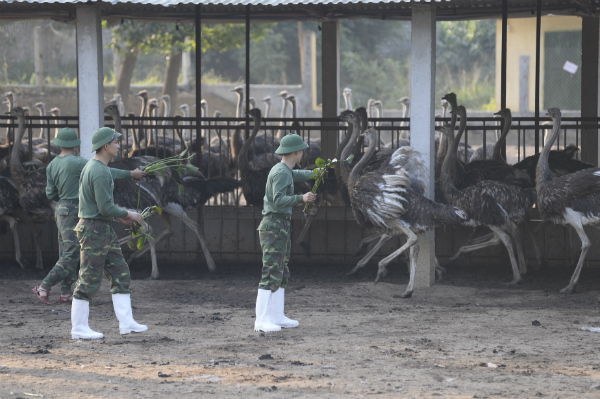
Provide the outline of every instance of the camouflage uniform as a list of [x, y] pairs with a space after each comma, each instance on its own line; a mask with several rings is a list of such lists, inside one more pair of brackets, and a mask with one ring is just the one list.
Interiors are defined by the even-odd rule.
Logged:
[[55, 209], [55, 218], [58, 229], [59, 260], [43, 281], [40, 287], [49, 291], [56, 284], [60, 282], [61, 295], [67, 296], [71, 294], [71, 287], [77, 278], [77, 270], [80, 258], [80, 252], [79, 243], [74, 229], [79, 220], [78, 213], [78, 200], [59, 200]]
[[109, 222], [101, 220], [81, 219], [75, 228], [81, 248], [81, 269], [74, 293], [74, 298], [91, 301], [98, 291], [102, 280], [102, 271], [111, 285], [110, 294], [124, 294], [129, 293], [130, 275], [129, 268], [123, 256], [119, 245], [117, 236]]
[[122, 254], [116, 234], [111, 225], [112, 218], [125, 218], [128, 214], [127, 210], [115, 206], [113, 196], [114, 182], [109, 168], [99, 160], [93, 159], [87, 163], [82, 172], [79, 184], [79, 214], [80, 220], [75, 229], [81, 248], [81, 263], [79, 277], [73, 294], [75, 299], [91, 302], [93, 298], [99, 289], [103, 273], [111, 283], [111, 294], [129, 294], [130, 275], [129, 268]]
[[280, 215], [270, 214], [264, 216], [258, 228], [261, 247], [263, 254], [263, 259], [262, 278], [259, 284], [259, 289], [269, 289], [274, 292], [281, 288], [286, 288], [290, 274], [288, 263], [290, 258], [291, 244], [291, 217], [287, 215]]

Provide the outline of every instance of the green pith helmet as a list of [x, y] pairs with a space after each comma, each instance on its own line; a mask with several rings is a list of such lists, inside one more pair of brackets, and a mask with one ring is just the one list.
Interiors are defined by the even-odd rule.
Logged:
[[108, 127], [103, 127], [98, 130], [93, 134], [92, 139], [92, 148], [91, 152], [96, 151], [104, 145], [112, 141], [117, 138], [122, 136], [121, 133], [117, 133], [112, 129]]
[[64, 148], [73, 148], [79, 146], [81, 142], [76, 133], [73, 129], [69, 128], [63, 128], [58, 131], [56, 136], [52, 141], [56, 146]]
[[285, 136], [281, 139], [280, 144], [275, 153], [281, 155], [288, 154], [308, 148], [308, 146], [302, 139], [298, 134], [290, 134]]

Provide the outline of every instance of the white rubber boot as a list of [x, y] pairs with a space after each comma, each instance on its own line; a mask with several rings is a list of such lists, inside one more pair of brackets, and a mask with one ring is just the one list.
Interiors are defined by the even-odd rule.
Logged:
[[272, 294], [270, 290], [258, 289], [258, 293], [256, 303], [256, 316], [254, 330], [256, 331], [273, 332], [280, 331], [281, 327], [271, 322], [271, 314]]
[[99, 339], [105, 336], [101, 333], [91, 330], [88, 324], [89, 312], [89, 302], [84, 300], [73, 298], [71, 312], [72, 328], [71, 333], [72, 339]]
[[130, 294], [113, 294], [112, 297], [115, 313], [119, 322], [119, 330], [122, 335], [131, 333], [132, 332], [143, 332], [148, 330], [148, 326], [139, 324], [133, 319]]
[[271, 305], [271, 321], [275, 324], [283, 328], [293, 328], [299, 326], [299, 322], [288, 318], [284, 314], [284, 304], [285, 288], [279, 288], [276, 292], [272, 294]]

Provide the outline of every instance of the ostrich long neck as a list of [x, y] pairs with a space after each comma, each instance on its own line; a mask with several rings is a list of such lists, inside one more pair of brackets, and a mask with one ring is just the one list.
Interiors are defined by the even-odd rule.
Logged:
[[[452, 151], [447, 151], [440, 172], [440, 180], [443, 191], [446, 197], [450, 199], [458, 194], [458, 191], [454, 185], [452, 177], [454, 170], [454, 164], [453, 160]], [[447, 139], [449, 142], [449, 146], [453, 146], [454, 142], [454, 133], [452, 127], [443, 127], [448, 131]]]
[[249, 166], [248, 153], [250, 146], [253, 142], [258, 133], [260, 126], [262, 118], [253, 114], [252, 117], [254, 121], [254, 124], [252, 132], [247, 140], [243, 144], [239, 153], [238, 160], [239, 170], [243, 173]]
[[348, 123], [348, 130], [345, 135], [342, 141], [338, 145], [336, 152], [336, 158], [339, 162], [338, 167], [335, 168], [334, 171], [337, 181], [338, 179], [340, 190], [343, 182], [342, 179], [342, 172], [343, 166], [347, 162], [340, 162], [348, 157], [342, 159], [343, 152], [351, 137], [353, 132], [353, 125]]
[[24, 114], [17, 114], [18, 127], [16, 136], [14, 139], [13, 147], [11, 152], [10, 161], [10, 171], [12, 176], [15, 183], [20, 184], [24, 178], [25, 172], [20, 160], [19, 155], [23, 137], [25, 132], [24, 123]]
[[453, 143], [452, 147], [453, 157], [457, 158], [458, 149], [460, 142], [460, 140], [466, 128], [467, 121], [466, 110], [464, 107], [459, 107], [458, 112], [460, 116], [460, 122], [458, 131], [457, 136], [453, 139]]
[[270, 114], [271, 105], [270, 102], [266, 102], [265, 105], [265, 118], [269, 118]]
[[236, 106], [236, 118], [241, 118], [242, 112], [242, 104], [243, 98], [242, 100], [243, 94], [244, 93], [236, 92], [238, 96], [238, 100]]
[[[360, 126], [357, 120], [357, 118], [353, 118], [349, 124], [352, 124], [352, 132], [351, 136], [343, 150], [341, 156], [341, 160], [347, 159], [350, 154], [350, 152], [353, 148], [356, 141], [360, 133]], [[351, 166], [346, 162], [342, 162], [340, 166], [340, 174], [344, 183], [347, 183], [351, 170]]]
[[510, 130], [512, 122], [512, 116], [508, 110], [504, 117], [504, 126], [500, 137], [494, 146], [493, 154], [491, 159], [498, 161], [505, 162], [502, 156], [501, 152], [503, 145]]
[[559, 113], [553, 117], [553, 125], [551, 133], [544, 146], [539, 158], [536, 169], [536, 181], [538, 187], [544, 183], [552, 180], [553, 175], [550, 169], [548, 159], [552, 146], [556, 139], [558, 135], [560, 130], [561, 118], [561, 114]]
[[371, 134], [369, 134], [369, 144], [367, 150], [359, 162], [353, 167], [351, 172], [348, 178], [348, 184], [347, 182], [349, 188], [353, 187], [364, 168], [369, 161], [372, 157], [376, 149], [375, 140], [374, 136]]
[[[42, 127], [40, 131], [40, 133], [39, 137], [43, 139], [45, 139], [47, 134], [47, 127]], [[46, 117], [46, 111], [45, 106], [41, 105], [38, 109], [41, 117]], [[48, 123], [48, 120], [46, 119], [44, 119], [40, 122], [45, 125], [49, 124]]]

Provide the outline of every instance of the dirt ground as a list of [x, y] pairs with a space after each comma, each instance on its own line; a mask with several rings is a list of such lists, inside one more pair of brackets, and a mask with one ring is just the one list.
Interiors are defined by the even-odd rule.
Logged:
[[[150, 327], [145, 333], [120, 336], [106, 280], [91, 307], [90, 326], [106, 335], [101, 341], [70, 340], [70, 306], [60, 305], [44, 306], [30, 291], [48, 271], [24, 272], [15, 265], [3, 265], [0, 285], [0, 398], [264, 398], [539, 398], [600, 398], [600, 334], [582, 330], [586, 326], [600, 326], [599, 270], [584, 269], [577, 293], [568, 296], [557, 292], [569, 282], [570, 270], [550, 269], [528, 275], [518, 288], [501, 284], [511, 278], [509, 267], [501, 269], [450, 267], [445, 280], [427, 289], [417, 289], [410, 300], [393, 297], [404, 290], [408, 275], [404, 266], [396, 265], [382, 283], [374, 284], [375, 268], [374, 264], [353, 276], [345, 276], [351, 265], [291, 264], [292, 276], [286, 295], [286, 314], [300, 321], [300, 327], [267, 334], [253, 332], [255, 298], [260, 264], [219, 264], [218, 272], [210, 273], [201, 265], [162, 265], [160, 281], [148, 280], [150, 266], [140, 263], [132, 266], [134, 318]], [[58, 292], [52, 291], [51, 298], [56, 303]]]

